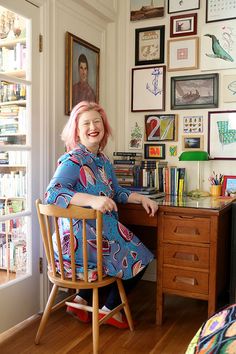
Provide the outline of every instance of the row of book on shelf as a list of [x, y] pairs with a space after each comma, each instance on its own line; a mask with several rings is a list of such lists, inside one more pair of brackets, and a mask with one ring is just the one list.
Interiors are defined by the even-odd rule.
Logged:
[[135, 190], [141, 193], [148, 191], [146, 194], [154, 195], [156, 192], [164, 194], [177, 195], [183, 195], [186, 191], [186, 172], [185, 168], [173, 166], [168, 166], [168, 161], [156, 160], [148, 160], [142, 158], [142, 153], [132, 152], [113, 152], [113, 164], [115, 173], [119, 184], [131, 190]]

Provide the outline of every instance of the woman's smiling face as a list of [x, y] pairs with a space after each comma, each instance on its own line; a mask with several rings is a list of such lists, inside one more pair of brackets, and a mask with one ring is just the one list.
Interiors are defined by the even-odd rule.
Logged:
[[99, 149], [100, 142], [101, 142], [104, 136], [104, 126], [103, 121], [100, 115], [97, 111], [91, 110], [86, 112], [85, 112], [80, 115], [78, 123], [78, 131], [77, 131], [80, 143], [84, 145], [87, 149], [94, 153], [97, 153]]

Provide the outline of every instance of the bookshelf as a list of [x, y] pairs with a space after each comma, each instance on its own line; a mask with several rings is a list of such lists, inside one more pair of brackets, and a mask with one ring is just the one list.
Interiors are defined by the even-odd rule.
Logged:
[[[23, 214], [27, 210], [28, 186], [27, 180], [29, 172], [30, 162], [30, 151], [27, 145], [29, 143], [27, 118], [28, 114], [28, 102], [27, 87], [30, 83], [26, 79], [27, 74], [26, 71], [28, 44], [26, 40], [26, 24], [25, 19], [18, 16], [21, 30], [18, 29], [18, 33], [14, 33], [10, 25], [8, 33], [6, 38], [0, 40], [0, 270], [5, 272], [3, 282], [7, 282], [20, 274], [25, 274], [27, 270], [27, 246], [26, 238], [29, 218]], [[16, 14], [8, 12], [12, 17]], [[0, 9], [5, 14], [5, 8]], [[2, 280], [0, 276], [0, 284], [2, 284]], [[10, 20], [9, 24], [14, 23]]]

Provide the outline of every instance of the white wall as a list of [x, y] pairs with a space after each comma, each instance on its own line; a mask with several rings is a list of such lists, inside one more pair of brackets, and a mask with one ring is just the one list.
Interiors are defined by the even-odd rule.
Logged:
[[[204, 149], [207, 150], [208, 122], [208, 111], [223, 110], [229, 110], [236, 109], [236, 103], [224, 103], [222, 96], [222, 79], [223, 75], [236, 74], [236, 63], [235, 68], [228, 70], [210, 71], [192, 70], [188, 70], [172, 72], [166, 72], [166, 108], [164, 113], [169, 113], [178, 114], [179, 118], [178, 129], [178, 142], [166, 142], [166, 149], [167, 153], [166, 158], [171, 165], [187, 167], [188, 185], [189, 190], [196, 188], [197, 170], [197, 164], [193, 162], [181, 163], [177, 160], [182, 150], [183, 118], [184, 115], [203, 115], [204, 119], [204, 127], [203, 131], [204, 137]], [[129, 135], [130, 126], [136, 121], [143, 126], [144, 124], [144, 115], [153, 112], [131, 112], [131, 69], [135, 67], [135, 29], [161, 25], [165, 25], [165, 61], [164, 65], [167, 65], [167, 40], [171, 38], [169, 37], [170, 27], [170, 16], [179, 15], [179, 13], [171, 14], [167, 14], [167, 0], [166, 3], [165, 16], [162, 18], [146, 19], [146, 20], [132, 22], [129, 20], [130, 2], [125, 0], [119, 0], [119, 17], [122, 30], [118, 34], [120, 41], [123, 45], [121, 51], [120, 58], [122, 61], [122, 68], [120, 68], [120, 74], [125, 71], [124, 80], [120, 80], [118, 90], [120, 92], [122, 107], [118, 108], [123, 110], [125, 116], [119, 117], [119, 122], [117, 142], [117, 149], [128, 149]], [[219, 72], [219, 107], [211, 109], [172, 110], [170, 108], [170, 76], [180, 76], [211, 73], [214, 73]], [[203, 172], [203, 187], [208, 191], [210, 186], [208, 181], [208, 177], [214, 170], [219, 173], [236, 175], [236, 161], [232, 160], [226, 161], [226, 160], [202, 162]], [[205, 1], [201, 1], [201, 9], [184, 12], [183, 14], [198, 12], [198, 24], [197, 35], [200, 39], [200, 49], [201, 47], [201, 30], [205, 22]], [[178, 145], [177, 157], [171, 157], [168, 151], [170, 145]], [[233, 20], [234, 28], [236, 27], [236, 20]], [[189, 37], [178, 37], [181, 38], [191, 38]]]

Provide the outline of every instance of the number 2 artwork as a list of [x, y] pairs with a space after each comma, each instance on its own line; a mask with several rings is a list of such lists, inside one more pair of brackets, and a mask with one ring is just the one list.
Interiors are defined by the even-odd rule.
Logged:
[[173, 141], [177, 139], [177, 116], [173, 114], [168, 115], [164, 114], [160, 114], [158, 115], [145, 115], [145, 122], [146, 140], [149, 141]]

